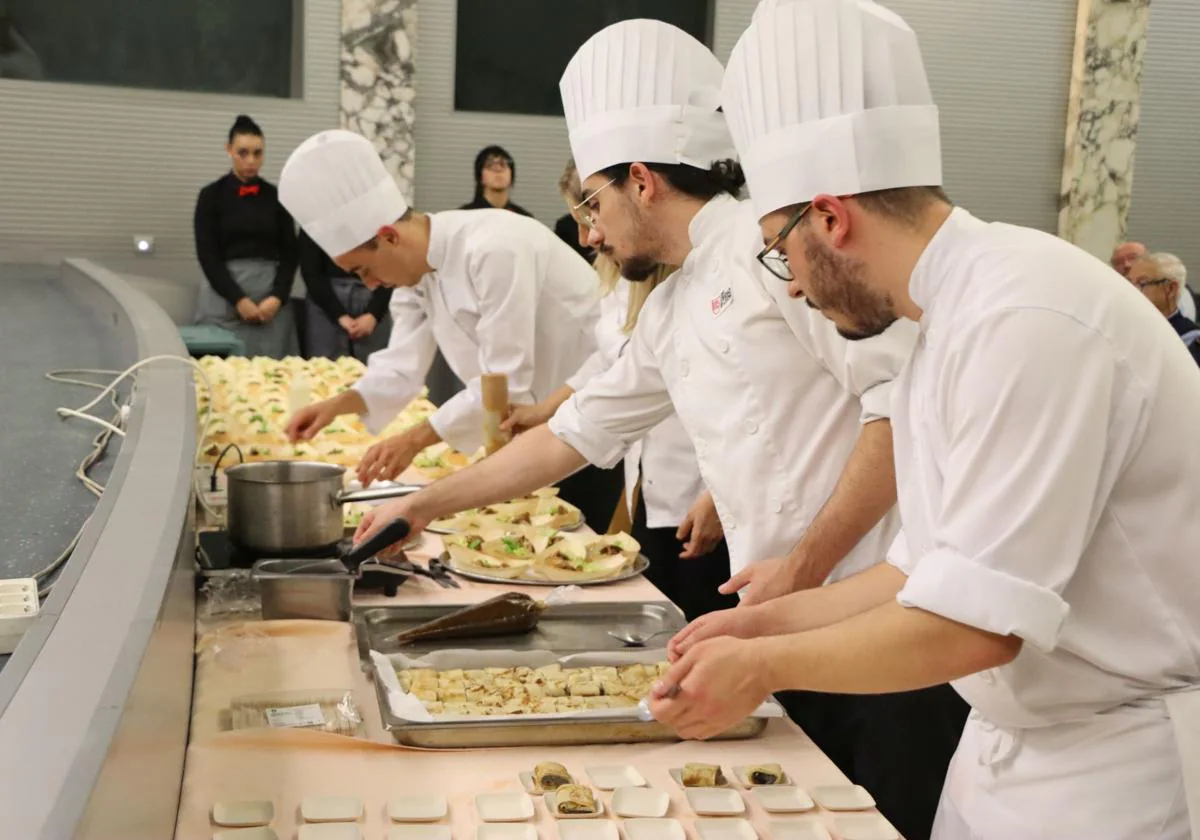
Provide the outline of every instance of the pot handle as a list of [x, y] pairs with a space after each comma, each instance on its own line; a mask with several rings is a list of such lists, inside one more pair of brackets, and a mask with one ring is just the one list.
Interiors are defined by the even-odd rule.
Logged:
[[410, 531], [410, 525], [408, 521], [402, 518], [396, 518], [375, 535], [352, 549], [341, 558], [344, 565], [353, 572], [365, 561], [386, 548], [405, 539]]
[[378, 487], [349, 491], [342, 491], [335, 495], [333, 504], [338, 505], [353, 502], [363, 502], [394, 498], [410, 495], [424, 489], [422, 485], [387, 485]]

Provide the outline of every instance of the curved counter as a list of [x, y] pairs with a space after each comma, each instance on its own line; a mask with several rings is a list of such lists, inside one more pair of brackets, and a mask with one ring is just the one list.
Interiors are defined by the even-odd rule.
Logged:
[[[186, 742], [191, 693], [194, 601], [192, 489], [195, 419], [191, 368], [181, 364], [151, 364], [138, 372], [124, 439], [112, 463], [104, 495], [98, 500], [71, 559], [63, 569], [39, 616], [0, 673], [0, 818], [4, 836], [29, 840], [76, 838], [168, 838], [173, 834]], [[44, 324], [23, 325], [48, 343], [63, 326], [55, 303], [89, 314], [103, 343], [106, 365], [93, 358], [76, 360], [75, 367], [113, 366], [122, 369], [151, 355], [187, 356], [175, 326], [159, 307], [111, 272], [83, 260], [67, 260], [40, 288], [48, 296]]]

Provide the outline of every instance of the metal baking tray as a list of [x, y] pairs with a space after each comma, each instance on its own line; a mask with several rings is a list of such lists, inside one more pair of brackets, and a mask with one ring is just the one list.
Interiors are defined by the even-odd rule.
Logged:
[[683, 613], [670, 601], [642, 603], [626, 602], [572, 604], [547, 607], [540, 617], [537, 629], [528, 634], [474, 639], [416, 642], [401, 647], [387, 642], [390, 637], [468, 605], [424, 605], [358, 608], [355, 613], [360, 659], [369, 664], [369, 649], [385, 654], [402, 651], [410, 656], [448, 648], [466, 648], [482, 650], [547, 650], [562, 654], [615, 651], [626, 649], [621, 642], [608, 635], [609, 630], [624, 629], [642, 633], [659, 633], [646, 646], [652, 649], [664, 647], [672, 635], [687, 624]]

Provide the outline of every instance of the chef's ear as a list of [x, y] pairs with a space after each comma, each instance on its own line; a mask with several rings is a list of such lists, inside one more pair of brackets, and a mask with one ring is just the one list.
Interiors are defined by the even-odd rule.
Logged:
[[393, 225], [384, 225], [379, 228], [373, 241], [376, 246], [381, 242], [385, 242], [391, 245], [396, 245], [399, 241], [400, 237], [398, 232]]
[[654, 194], [654, 179], [652, 171], [642, 163], [634, 163], [630, 165], [629, 174], [629, 180], [636, 186], [639, 196], [644, 196], [648, 198], [653, 198]]
[[811, 219], [809, 223], [818, 234], [827, 239], [832, 247], [842, 247], [850, 233], [851, 217], [847, 203], [840, 198], [829, 194], [819, 194], [812, 199], [812, 208], [809, 213]]

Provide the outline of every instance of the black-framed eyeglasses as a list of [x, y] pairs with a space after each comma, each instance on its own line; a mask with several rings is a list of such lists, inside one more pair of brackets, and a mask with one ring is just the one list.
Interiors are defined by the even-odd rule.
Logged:
[[1172, 278], [1161, 277], [1147, 280], [1134, 281], [1134, 285], [1139, 289], [1144, 289], [1153, 286], [1160, 285], [1172, 282]]
[[800, 222], [813, 204], [809, 201], [796, 210], [776, 236], [757, 256], [757, 260], [770, 272], [779, 279], [790, 282], [793, 278], [788, 259], [785, 253], [780, 250], [782, 244]]

